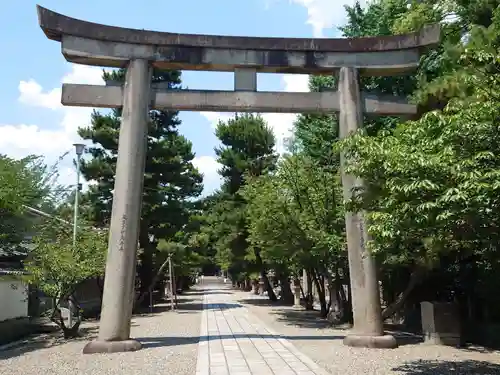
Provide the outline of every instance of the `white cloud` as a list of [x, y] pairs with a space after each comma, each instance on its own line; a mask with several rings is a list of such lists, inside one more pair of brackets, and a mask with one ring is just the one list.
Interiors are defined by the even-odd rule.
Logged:
[[[293, 124], [297, 116], [296, 114], [270, 113], [266, 113], [261, 115], [267, 123], [273, 130], [276, 140], [276, 148], [277, 152], [282, 153], [285, 151], [284, 146], [284, 140], [290, 136], [293, 129]], [[285, 74], [282, 79], [282, 83], [284, 91], [291, 92], [309, 92], [308, 83], [309, 75], [303, 75]], [[205, 112], [200, 112], [212, 125], [215, 128], [219, 121], [226, 121], [235, 115], [231, 113]]]
[[221, 182], [221, 178], [217, 171], [220, 167], [215, 158], [211, 156], [202, 156], [196, 157], [193, 161], [193, 163], [203, 175], [204, 190], [203, 192], [206, 196], [214, 191], [220, 186]]
[[[90, 121], [91, 108], [65, 107], [61, 105], [61, 86], [46, 91], [34, 78], [26, 81], [21, 81], [18, 87], [19, 91], [19, 101], [27, 106], [43, 108], [53, 111], [61, 118], [58, 126], [52, 129], [45, 129], [36, 125], [18, 124], [20, 125], [0, 124], [0, 150], [11, 157], [20, 158], [33, 154], [44, 156], [46, 161], [50, 166], [56, 163], [60, 156], [69, 151], [70, 153], [59, 165], [59, 182], [65, 185], [74, 185], [76, 178], [76, 173], [72, 161], [74, 156], [73, 143], [82, 141], [76, 133], [78, 127], [87, 125]], [[212, 192], [220, 186], [220, 177], [217, 172], [219, 166], [214, 157], [207, 156], [195, 157], [194, 164], [204, 175], [205, 194]], [[80, 65], [71, 65], [71, 71], [62, 78], [61, 83], [103, 84], [101, 69]], [[207, 117], [215, 121], [220, 117], [217, 113], [206, 113]]]
[[[91, 108], [64, 107], [61, 103], [61, 86], [46, 90], [33, 78], [26, 81], [21, 81], [18, 87], [19, 91], [18, 101], [28, 106], [43, 108], [54, 111], [60, 119], [60, 123], [55, 128], [45, 129], [36, 125], [26, 124], [0, 124], [0, 148], [2, 152], [10, 156], [18, 158], [33, 154], [44, 156], [47, 164], [51, 165], [57, 162], [58, 158], [70, 150], [70, 155], [74, 155], [73, 150], [73, 143], [81, 141], [76, 131], [78, 127], [87, 125], [90, 121]], [[71, 71], [62, 78], [62, 83], [103, 84], [102, 75], [102, 69], [80, 65], [71, 65]], [[67, 185], [74, 185], [76, 178], [76, 174], [72, 162], [72, 156], [67, 156], [60, 164], [60, 183]]]
[[71, 72], [62, 77], [62, 83], [86, 84], [90, 84], [99, 85], [104, 84], [102, 77], [103, 73], [102, 68], [91, 67], [91, 66], [73, 64], [72, 67]]
[[284, 86], [286, 91], [293, 92], [309, 92], [309, 76], [302, 74], [298, 75], [290, 74], [285, 74], [283, 77]]
[[217, 125], [219, 121], [226, 121], [234, 117], [234, 113], [229, 113], [209, 112], [201, 112], [202, 116], [204, 116], [211, 124], [214, 129]]
[[18, 87], [20, 94], [19, 101], [23, 103], [31, 106], [35, 106], [44, 108], [55, 109], [62, 107], [61, 103], [61, 88], [55, 88], [47, 92], [43, 92], [42, 86], [32, 79], [28, 81], [21, 81]]
[[[306, 23], [312, 27], [314, 37], [324, 37], [324, 32], [326, 29], [337, 28], [345, 24], [346, 16], [344, 5], [353, 6], [356, 2], [356, 0], [288, 0], [289, 3], [296, 4], [307, 9], [307, 19]], [[265, 0], [264, 6], [267, 11], [272, 5], [281, 0]], [[358, 0], [363, 7], [366, 4], [367, 0]]]
[[71, 148], [71, 138], [64, 132], [53, 130], [43, 130], [35, 125], [0, 125], [0, 149], [10, 156], [17, 158], [24, 157], [31, 154], [42, 155], [50, 159], [56, 160], [58, 156], [68, 149], [68, 144]]

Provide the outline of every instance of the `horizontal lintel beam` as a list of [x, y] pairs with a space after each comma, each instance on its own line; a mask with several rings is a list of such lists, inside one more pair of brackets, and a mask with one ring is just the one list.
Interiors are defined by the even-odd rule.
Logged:
[[[165, 110], [189, 111], [240, 112], [273, 113], [332, 113], [340, 111], [339, 96], [337, 92], [269, 92], [186, 90], [167, 90], [153, 87], [151, 94], [151, 108]], [[117, 108], [122, 106], [123, 87], [114, 85], [106, 86], [74, 84], [63, 84], [62, 93], [62, 105], [103, 108]], [[368, 94], [363, 94], [364, 112], [381, 115], [414, 115], [418, 112], [416, 106], [394, 97], [380, 97]]]
[[337, 51], [333, 52], [295, 51], [283, 50], [259, 50], [228, 48], [169, 46], [147, 45], [105, 41], [65, 35], [62, 38], [62, 52], [67, 61], [86, 65], [103, 66], [122, 68], [127, 66], [128, 62], [133, 59], [144, 59], [150, 61], [152, 65], [160, 69], [167, 70], [234, 71], [238, 69], [252, 69], [258, 72], [270, 73], [329, 74], [345, 66], [353, 67], [359, 70], [361, 75], [379, 76], [407, 74], [418, 67], [421, 52], [419, 48], [386, 51], [348, 52]]

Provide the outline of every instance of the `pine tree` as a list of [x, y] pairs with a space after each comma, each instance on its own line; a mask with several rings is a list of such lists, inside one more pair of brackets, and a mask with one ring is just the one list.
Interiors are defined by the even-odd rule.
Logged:
[[250, 273], [260, 272], [268, 286], [269, 298], [276, 299], [267, 279], [267, 274], [258, 249], [249, 247], [246, 207], [246, 201], [239, 193], [241, 188], [245, 185], [247, 176], [258, 176], [269, 173], [276, 168], [277, 155], [274, 151], [275, 141], [274, 135], [260, 115], [243, 114], [227, 121], [218, 123], [216, 134], [222, 145], [215, 150], [219, 162], [222, 166], [219, 172], [223, 179], [223, 184], [216, 200], [217, 203], [212, 206], [208, 220], [214, 237], [218, 239], [216, 245], [218, 262], [228, 269], [234, 281], [242, 281], [248, 278]]
[[[180, 122], [177, 112], [152, 110], [149, 113], [147, 153], [145, 170], [142, 209], [139, 240], [141, 251], [139, 257], [138, 271], [140, 283], [141, 293], [147, 293], [155, 272], [155, 259], [156, 247], [159, 240], [170, 238], [186, 224], [189, 218], [190, 199], [199, 196], [202, 190], [202, 177], [193, 164], [194, 155], [191, 142], [178, 133]], [[97, 225], [105, 225], [110, 221], [112, 202], [112, 192], [114, 188], [121, 110], [117, 109], [108, 114], [93, 112], [90, 127], [78, 129], [79, 135], [84, 139], [92, 141], [95, 146], [87, 150], [92, 159], [82, 162], [82, 174], [87, 180], [95, 183], [89, 189], [88, 196], [93, 208], [91, 218]], [[180, 89], [181, 73], [177, 71], [163, 71], [153, 70], [152, 83], [166, 83], [170, 89]], [[124, 82], [125, 69], [104, 73], [104, 80]]]

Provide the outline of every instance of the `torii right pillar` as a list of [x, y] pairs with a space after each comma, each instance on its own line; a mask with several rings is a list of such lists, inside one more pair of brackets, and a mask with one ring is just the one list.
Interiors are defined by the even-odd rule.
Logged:
[[[394, 336], [384, 334], [376, 262], [366, 248], [366, 244], [369, 240], [364, 217], [362, 212], [346, 212], [345, 217], [349, 267], [354, 325], [350, 334], [345, 337], [344, 344], [355, 347], [380, 348], [396, 348], [398, 344]], [[358, 69], [349, 67], [341, 67], [339, 75], [339, 99], [340, 103], [339, 123], [340, 127], [339, 131], [341, 140], [361, 128], [363, 124], [363, 112]], [[341, 155], [342, 183], [344, 200], [348, 201], [352, 196], [354, 188], [362, 186], [363, 182], [358, 178], [345, 172], [345, 158]]]

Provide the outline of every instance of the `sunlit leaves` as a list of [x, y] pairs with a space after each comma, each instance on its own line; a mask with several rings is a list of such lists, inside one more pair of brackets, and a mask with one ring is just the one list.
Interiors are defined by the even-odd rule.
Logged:
[[279, 164], [276, 174], [253, 179], [244, 189], [244, 195], [248, 203], [248, 221], [251, 244], [260, 248], [265, 259], [271, 263], [286, 263], [290, 268], [298, 270], [302, 267], [316, 267], [325, 271], [328, 265], [344, 256], [344, 221], [339, 177], [337, 172], [320, 166], [305, 155], [294, 155], [286, 158]]
[[84, 225], [79, 227], [76, 243], [73, 245], [72, 227], [54, 220], [46, 224], [34, 239], [34, 247], [25, 263], [27, 274], [27, 281], [37, 287], [48, 295], [57, 299], [66, 297], [72, 293], [78, 284], [90, 278], [104, 275], [104, 270], [107, 245], [107, 235], [105, 231], [93, 229]]
[[18, 245], [22, 240], [26, 233], [35, 224], [26, 214], [26, 206], [45, 209], [54, 206], [55, 202], [61, 195], [62, 189], [56, 182], [58, 170], [54, 167], [50, 168], [45, 165], [41, 157], [31, 156], [17, 160], [4, 155], [0, 155], [0, 248], [7, 250]]
[[410, 249], [421, 249], [408, 254], [403, 258], [411, 261], [431, 256], [436, 252], [458, 249], [475, 249], [482, 244], [498, 240], [500, 223], [498, 191], [500, 175], [500, 157], [497, 151], [500, 145], [500, 135], [498, 124], [500, 117], [500, 100], [496, 94], [500, 89], [499, 72], [492, 68], [496, 58], [488, 43], [483, 43], [483, 50], [471, 39], [471, 48], [465, 48], [460, 61], [467, 61], [469, 65], [455, 68], [459, 77], [466, 77], [461, 84], [469, 83], [470, 95], [460, 95], [454, 98], [443, 111], [434, 111], [426, 114], [420, 120], [399, 125], [392, 134], [386, 132], [370, 138], [361, 131], [339, 145], [344, 150], [349, 161], [348, 171], [363, 178], [367, 185], [365, 208], [370, 211], [370, 230], [374, 236], [375, 251], [389, 252], [385, 259], [394, 259], [396, 253], [402, 254]]

